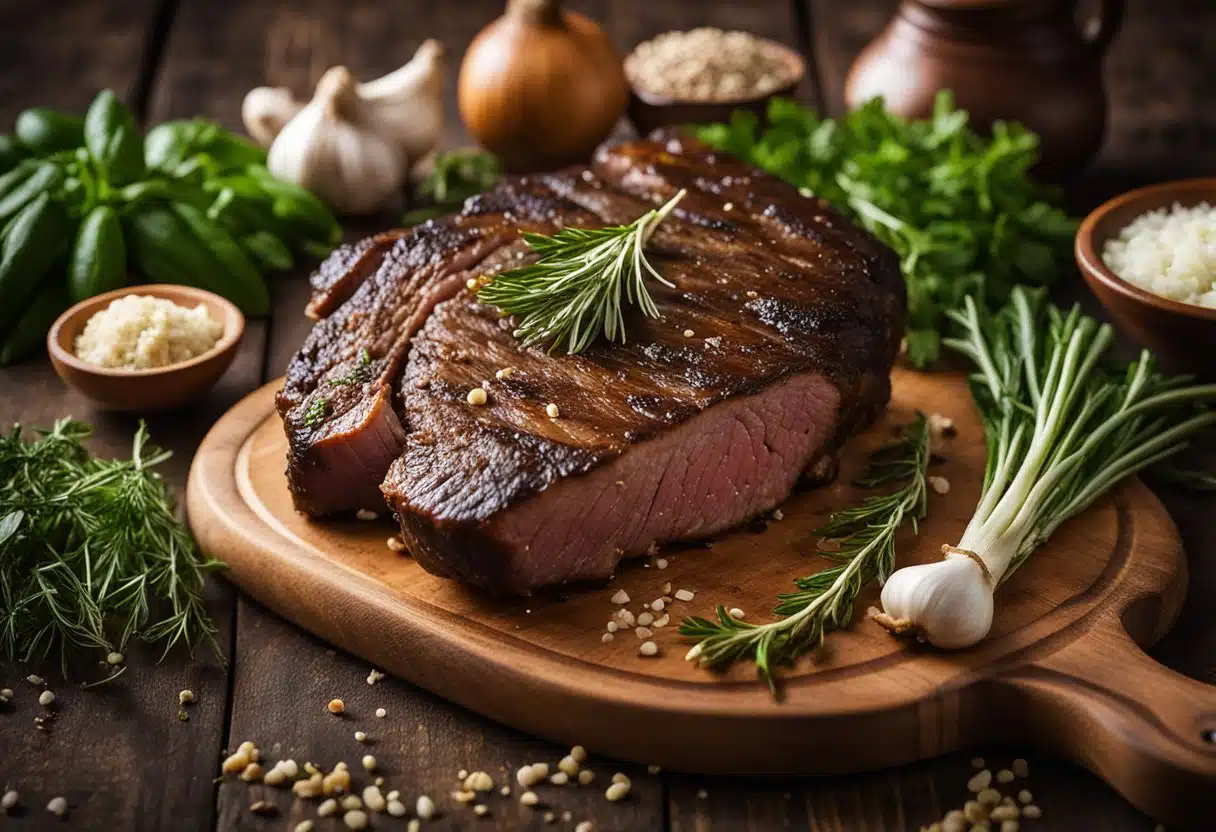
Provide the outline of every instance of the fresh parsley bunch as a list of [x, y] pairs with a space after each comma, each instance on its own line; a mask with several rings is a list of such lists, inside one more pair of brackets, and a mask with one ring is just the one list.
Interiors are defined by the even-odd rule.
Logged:
[[945, 313], [971, 294], [991, 308], [1003, 305], [1016, 284], [1051, 284], [1068, 266], [1076, 222], [1059, 207], [1059, 193], [1033, 181], [1027, 172], [1037, 159], [1038, 137], [1018, 124], [996, 122], [989, 139], [969, 130], [967, 113], [954, 107], [952, 95], [946, 90], [938, 94], [932, 119], [910, 122], [887, 111], [879, 98], [839, 119], [826, 119], [792, 101], [777, 98], [770, 103], [767, 128], [761, 131], [755, 114], [736, 110], [729, 124], [707, 125], [697, 131], [702, 140], [771, 172], [833, 203], [898, 253], [908, 289], [907, 342], [909, 359], [915, 367], [926, 368], [938, 359], [941, 338], [949, 323]]

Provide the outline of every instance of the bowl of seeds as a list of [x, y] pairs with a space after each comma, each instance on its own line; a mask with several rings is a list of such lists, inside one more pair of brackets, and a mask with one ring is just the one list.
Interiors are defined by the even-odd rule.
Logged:
[[744, 32], [704, 27], [690, 30], [667, 32], [637, 45], [624, 61], [624, 68], [631, 90], [628, 114], [638, 132], [644, 135], [659, 127], [726, 121], [735, 109], [751, 110], [762, 117], [771, 97], [792, 95], [805, 74], [805, 63], [797, 52], [779, 43]]

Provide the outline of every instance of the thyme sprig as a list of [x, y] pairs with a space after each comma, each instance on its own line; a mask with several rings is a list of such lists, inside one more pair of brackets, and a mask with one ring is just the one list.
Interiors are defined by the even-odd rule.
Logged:
[[865, 474], [854, 483], [860, 487], [872, 487], [900, 480], [907, 480], [896, 492], [867, 498], [858, 505], [833, 513], [817, 533], [824, 538], [818, 553], [839, 564], [794, 581], [799, 591], [780, 595], [773, 614], [784, 617], [766, 624], [751, 624], [732, 617], [723, 604], [716, 607], [716, 621], [700, 617], [685, 618], [679, 633], [697, 642], [687, 657], [710, 669], [722, 669], [742, 659], [754, 660], [758, 674], [776, 692], [774, 667], [791, 664], [799, 656], [819, 645], [827, 633], [846, 625], [852, 617], [853, 604], [863, 587], [873, 581], [884, 581], [893, 569], [896, 533], [907, 519], [915, 530], [927, 511], [926, 491], [930, 433], [923, 415], [919, 417], [902, 431], [900, 439], [874, 453]]
[[328, 384], [332, 387], [339, 387], [360, 385], [370, 381], [372, 376], [370, 352], [365, 348], [360, 348], [355, 364], [348, 372], [337, 378], [328, 380]]
[[153, 470], [172, 454], [152, 445], [142, 423], [134, 438], [130, 460], [103, 460], [92, 457], [83, 444], [92, 429], [80, 422], [62, 418], [31, 443], [22, 438], [20, 425], [0, 437], [0, 655], [10, 660], [29, 661], [57, 655], [66, 675], [69, 659], [77, 650], [121, 651], [131, 639], [163, 642], [166, 653], [177, 644], [215, 643], [215, 631], [202, 599], [204, 573], [223, 565], [203, 555], [176, 514], [173, 493]]
[[594, 229], [566, 228], [552, 236], [523, 232], [523, 237], [540, 258], [535, 263], [497, 275], [479, 290], [478, 299], [520, 319], [514, 334], [528, 345], [551, 340], [551, 350], [565, 349], [569, 355], [585, 350], [602, 333], [610, 341], [626, 342], [623, 301], [636, 306], [646, 315], [655, 319], [659, 313], [644, 283], [647, 275], [669, 287], [675, 286], [660, 276], [644, 255], [644, 248], [653, 233], [686, 194], [683, 189], [660, 208], [652, 210], [627, 225]]

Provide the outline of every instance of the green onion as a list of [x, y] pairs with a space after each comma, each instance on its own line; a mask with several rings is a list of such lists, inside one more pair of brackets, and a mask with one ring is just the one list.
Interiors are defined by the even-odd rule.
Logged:
[[1067, 313], [1045, 302], [1042, 293], [1016, 288], [1008, 305], [990, 316], [982, 315], [972, 297], [950, 316], [961, 326], [962, 337], [943, 342], [969, 358], [977, 368], [969, 383], [983, 419], [988, 451], [984, 485], [979, 505], [957, 545], [944, 547], [943, 561], [898, 569], [884, 586], [879, 622], [896, 632], [913, 632], [936, 646], [951, 649], [969, 646], [985, 638], [991, 626], [994, 593], [1064, 521], [1082, 512], [1124, 478], [1183, 450], [1192, 435], [1216, 422], [1216, 414], [1207, 408], [1216, 395], [1216, 384], [1192, 385], [1189, 378], [1158, 374], [1152, 354], [1145, 351], [1131, 364], [1118, 370], [1105, 361], [1114, 336], [1111, 327], [1084, 316], [1076, 306]]

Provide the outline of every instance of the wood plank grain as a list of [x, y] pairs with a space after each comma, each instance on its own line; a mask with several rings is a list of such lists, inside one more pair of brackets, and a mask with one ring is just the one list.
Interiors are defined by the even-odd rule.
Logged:
[[[358, 791], [372, 781], [359, 762], [366, 753], [376, 757], [376, 774], [384, 777], [383, 792], [399, 789], [411, 815], [418, 795], [428, 794], [438, 806], [442, 817], [425, 828], [440, 830], [486, 828], [510, 830], [545, 828], [544, 814], [552, 810], [559, 819], [569, 811], [574, 823], [593, 818], [602, 830], [660, 830], [663, 797], [658, 780], [634, 766], [625, 766], [591, 756], [587, 764], [597, 775], [590, 786], [535, 786], [542, 805], [535, 808], [521, 807], [515, 773], [521, 765], [546, 761], [553, 772], [568, 749], [511, 731], [391, 677], [370, 686], [366, 680], [371, 667], [365, 662], [333, 649], [248, 600], [240, 600], [236, 676], [230, 746], [249, 739], [259, 744], [265, 759], [310, 760], [327, 770], [343, 759], [349, 764]], [[288, 791], [233, 781], [220, 786], [219, 829], [266, 829], [266, 824], [247, 811], [252, 802], [265, 799], [279, 808], [278, 828], [291, 828], [301, 820], [316, 817], [317, 801], [294, 800]], [[449, 795], [460, 787], [459, 770], [488, 772], [495, 781], [494, 790], [480, 799], [491, 812], [484, 822]], [[612, 805], [605, 800], [604, 792], [616, 771], [627, 772], [634, 784], [630, 799]], [[330, 714], [325, 706], [334, 697], [344, 700], [346, 709], [342, 718]], [[364, 731], [368, 739], [363, 744], [354, 738], [355, 731]], [[501, 786], [508, 785], [512, 794], [500, 795]], [[374, 715], [380, 707], [387, 711], [383, 719]]]
[[[1211, 150], [1216, 94], [1208, 80], [1216, 73], [1216, 59], [1201, 46], [1215, 21], [1210, 3], [1169, 0], [1150, 7], [1129, 3], [1127, 22], [1108, 55], [1106, 75], [1111, 114], [1107, 140], [1097, 163], [1070, 186], [1070, 201], [1078, 213], [1129, 187], [1167, 178], [1208, 174], [1216, 156]], [[1203, 601], [1216, 589], [1216, 563], [1199, 555], [1216, 548], [1216, 536], [1207, 518], [1213, 499], [1167, 491], [1162, 493], [1191, 555], [1191, 588], [1179, 622], [1153, 654], [1175, 669], [1209, 682], [1216, 678], [1216, 669], [1204, 657], [1216, 650], [1216, 627]], [[1088, 773], [1064, 762], [1030, 757], [1035, 772], [1052, 771], [1051, 778], [1035, 778], [1036, 799], [1044, 806], [1044, 821], [1035, 828], [1144, 829], [1152, 824]], [[838, 3], [827, 0], [809, 0], [818, 66], [831, 114], [843, 112], [843, 84], [853, 58], [881, 28], [897, 5], [897, 0]], [[963, 755], [899, 771], [892, 789], [911, 829], [935, 817], [910, 801], [929, 783], [938, 794], [958, 793]], [[851, 814], [843, 827], [862, 822], [863, 815]], [[898, 829], [894, 808], [884, 823]], [[1209, 452], [1197, 464], [1213, 462]]]
[[[362, 662], [336, 652], [244, 599], [238, 609], [235, 671], [229, 744], [256, 739], [269, 759], [290, 756], [328, 766], [345, 759], [362, 782], [359, 758], [369, 751], [377, 757], [389, 788], [400, 788], [411, 809], [418, 794], [429, 793], [446, 812], [430, 829], [464, 828], [477, 822], [469, 807], [457, 809], [450, 797], [459, 768], [488, 770], [501, 785], [503, 769], [542, 759], [554, 766], [567, 750], [499, 728], [410, 686], [386, 680], [373, 689], [364, 682], [368, 669]], [[262, 3], [237, 4], [183, 3], [165, 67], [165, 82], [152, 99], [172, 112], [182, 111], [181, 96], [188, 96], [189, 108], [208, 113], [231, 126], [238, 127], [240, 100], [247, 88], [264, 83], [288, 86], [305, 95], [327, 66], [346, 62], [359, 77], [372, 77], [404, 63], [424, 37], [438, 37], [449, 50], [445, 96], [449, 119], [445, 134], [448, 146], [466, 141], [455, 110], [455, 80], [464, 44], [502, 8], [497, 1], [454, 4], [413, 4], [390, 11], [375, 1], [334, 4], [318, 1], [285, 8]], [[544, 828], [544, 811], [571, 811], [576, 821], [589, 817], [593, 806], [605, 828], [647, 830], [661, 827], [662, 785], [641, 770], [597, 764], [597, 786], [563, 791], [555, 786], [539, 790], [546, 805], [536, 812], [496, 793], [489, 800], [495, 829]], [[252, 800], [272, 801], [281, 812], [271, 824], [290, 829], [297, 820], [315, 814], [316, 804], [292, 799], [290, 793], [237, 782], [223, 784], [218, 791], [218, 824], [221, 829], [266, 828], [266, 823], [247, 811]], [[310, 328], [302, 313], [308, 288], [301, 276], [278, 278], [273, 287], [275, 311], [267, 356], [268, 377], [279, 373]], [[633, 799], [606, 813], [603, 791], [613, 770], [626, 770], [635, 782]], [[352, 716], [339, 721], [323, 709], [332, 696], [346, 697]], [[365, 730], [375, 741], [366, 749], [352, 738], [355, 730]], [[378, 705], [390, 714], [383, 722], [369, 714]], [[351, 237], [371, 228], [352, 225]]]
[[1172, 179], [1211, 175], [1216, 163], [1216, 57], [1211, 44], [1216, 25], [1216, 5], [1204, 0], [1164, 0], [1153, 4], [1128, 3], [1125, 23], [1108, 54], [1105, 73], [1110, 110], [1107, 138], [1097, 162], [1070, 187], [1077, 208], [1087, 210], [1103, 200], [1134, 187]]
[[[19, 790], [26, 810], [21, 829], [53, 828], [62, 825], [43, 808], [52, 796], [67, 797], [71, 822], [80, 828], [154, 829], [209, 826], [213, 810], [213, 789], [210, 779], [226, 716], [227, 670], [214, 655], [201, 651], [193, 660], [180, 650], [158, 665], [160, 650], [156, 645], [133, 645], [127, 652], [127, 673], [106, 687], [84, 691], [61, 679], [58, 667], [0, 663], [0, 687], [13, 687], [17, 696], [13, 707], [0, 715], [0, 786]], [[100, 87], [113, 87], [130, 102], [147, 83], [145, 54], [153, 50], [152, 34], [160, 5], [153, 0], [114, 4], [76, 0], [55, 4], [55, 14], [38, 13], [45, 4], [21, 1], [0, 7], [0, 123], [6, 131], [19, 110], [36, 104], [81, 111]], [[137, 420], [95, 411], [88, 402], [62, 385], [43, 355], [14, 367], [0, 369], [0, 422], [45, 425], [67, 414], [94, 424], [93, 452], [106, 456], [128, 456]], [[176, 452], [162, 474], [181, 492], [194, 448], [210, 424], [260, 376], [260, 350], [256, 338], [221, 383], [217, 395], [183, 413], [157, 415], [148, 421], [154, 440]], [[208, 583], [208, 606], [217, 623], [221, 645], [228, 650], [235, 593], [228, 584]], [[38, 689], [23, 678], [35, 670], [51, 681], [59, 717], [47, 733], [35, 731]], [[189, 688], [199, 696], [187, 722], [178, 721], [178, 691]], [[72, 682], [95, 678], [94, 667], [84, 667]]]
[[240, 108], [245, 93], [255, 85], [288, 86], [298, 97], [308, 98], [321, 74], [332, 65], [347, 65], [360, 80], [377, 77], [406, 63], [425, 38], [437, 37], [448, 51], [445, 78], [445, 139], [451, 144], [467, 140], [460, 126], [455, 97], [455, 78], [465, 47], [478, 30], [496, 16], [502, 5], [496, 0], [463, 0], [459, 3], [403, 3], [392, 5], [366, 0], [338, 3], [316, 0], [286, 4], [270, 2], [206, 2], [187, 0], [181, 3], [164, 68], [166, 80], [154, 93], [153, 104], [157, 111], [179, 113], [188, 110], [177, 101], [183, 98], [192, 105], [204, 97], [208, 116], [233, 129], [241, 129]]
[[845, 112], [844, 93], [845, 79], [852, 61], [861, 50], [884, 26], [899, 4], [899, 0], [852, 0], [843, 3], [830, 0], [801, 0], [808, 9], [817, 78], [823, 91], [823, 109], [826, 114], [835, 116]]
[[159, 4], [156, 0], [135, 0], [119, 3], [100, 3], [89, 0], [63, 0], [54, 4], [54, 14], [47, 13], [48, 5], [40, 0], [8, 0], [0, 6], [0, 101], [0, 127], [7, 133], [14, 115], [29, 106], [48, 106], [82, 112], [99, 89], [110, 87], [129, 98], [141, 84], [141, 69]]

